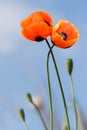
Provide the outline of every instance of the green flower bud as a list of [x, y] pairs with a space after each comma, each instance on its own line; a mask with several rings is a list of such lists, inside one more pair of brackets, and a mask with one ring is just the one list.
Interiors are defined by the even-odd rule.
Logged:
[[18, 113], [23, 122], [25, 122], [25, 114], [23, 109], [22, 108], [18, 110]]
[[27, 100], [31, 103], [33, 103], [32, 97], [30, 93], [26, 93], [26, 95], [25, 95]]
[[66, 60], [66, 67], [69, 74], [70, 76], [72, 74], [73, 66], [73, 62], [71, 58], [67, 59]]

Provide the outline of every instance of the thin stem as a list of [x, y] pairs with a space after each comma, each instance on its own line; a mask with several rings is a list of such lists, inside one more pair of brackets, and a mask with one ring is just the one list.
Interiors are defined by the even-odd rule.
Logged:
[[[53, 111], [52, 102], [52, 98], [51, 89], [50, 80], [49, 67], [49, 60], [50, 52], [49, 50], [47, 57], [47, 65], [46, 63], [47, 67], [47, 71], [48, 85], [48, 91], [49, 95], [50, 109], [50, 130], [53, 130]], [[50, 48], [50, 51], [53, 47], [53, 46]]]
[[81, 130], [84, 130], [84, 128], [81, 116], [79, 109], [76, 103], [76, 107], [78, 119], [80, 126]]
[[24, 124], [26, 128], [26, 130], [29, 130], [28, 126], [26, 122], [24, 122]]
[[70, 75], [70, 79], [71, 87], [72, 96], [72, 100], [74, 108], [75, 115], [76, 123], [76, 130], [78, 130], [78, 122], [77, 109], [75, 101], [74, 91], [74, 87], [72, 77], [72, 75]]
[[64, 105], [65, 112], [67, 121], [68, 129], [69, 130], [70, 130], [70, 125], [69, 120], [67, 107], [65, 98], [62, 85], [60, 78], [60, 77], [57, 66], [55, 58], [52, 50], [47, 39], [45, 39], [46, 42], [50, 50], [49, 53], [51, 53], [51, 54], [53, 61], [55, 69], [57, 76], [60, 88], [61, 92]]
[[48, 129], [44, 120], [40, 111], [38, 107], [33, 103], [33, 104], [37, 111], [39, 115], [42, 122], [45, 129], [45, 130], [49, 130]]

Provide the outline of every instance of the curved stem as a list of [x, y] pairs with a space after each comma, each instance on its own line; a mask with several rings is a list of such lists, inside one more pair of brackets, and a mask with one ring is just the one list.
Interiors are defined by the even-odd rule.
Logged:
[[[48, 85], [48, 90], [49, 94], [50, 108], [50, 130], [53, 130], [53, 114], [52, 101], [52, 96], [51, 91], [50, 80], [49, 67], [49, 60], [50, 52], [49, 50], [47, 57], [47, 65], [46, 63], [47, 67], [47, 71]], [[51, 50], [53, 47], [53, 46], [49, 49]]]
[[45, 130], [49, 130], [48, 129], [44, 120], [40, 111], [38, 107], [33, 103], [33, 104], [37, 111], [39, 115], [42, 122], [45, 129]]
[[57, 66], [55, 58], [52, 50], [47, 39], [45, 39], [46, 42], [50, 50], [49, 53], [51, 53], [51, 54], [53, 61], [55, 69], [57, 76], [60, 88], [61, 92], [64, 105], [65, 112], [67, 121], [68, 129], [69, 130], [70, 130], [70, 125], [69, 120], [67, 107], [65, 98], [62, 85], [60, 78], [60, 77]]
[[78, 121], [77, 110], [75, 100], [74, 91], [74, 87], [72, 77], [72, 75], [70, 75], [71, 88], [72, 96], [72, 100], [74, 108], [75, 113], [76, 125], [76, 130], [78, 130]]

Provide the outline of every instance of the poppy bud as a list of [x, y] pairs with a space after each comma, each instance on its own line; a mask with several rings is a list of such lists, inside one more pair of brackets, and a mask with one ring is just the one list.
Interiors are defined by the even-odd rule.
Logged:
[[36, 106], [40, 109], [43, 107], [43, 103], [41, 99], [42, 98], [38, 96], [34, 96], [33, 98], [33, 102], [35, 105]]
[[18, 110], [18, 113], [23, 122], [25, 122], [25, 114], [23, 109], [22, 108]]
[[33, 103], [32, 97], [30, 93], [26, 93], [26, 95], [25, 95], [27, 100], [31, 103]]
[[66, 60], [66, 67], [69, 74], [70, 76], [72, 74], [73, 66], [73, 62], [71, 58], [67, 59]]

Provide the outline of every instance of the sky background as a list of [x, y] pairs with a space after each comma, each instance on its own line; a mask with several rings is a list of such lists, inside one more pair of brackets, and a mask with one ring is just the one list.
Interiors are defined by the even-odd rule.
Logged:
[[[74, 83], [76, 100], [82, 111], [87, 115], [87, 100], [86, 102], [87, 94], [87, 42], [87, 19], [86, 15], [87, 9], [87, 0], [72, 0], [74, 1], [66, 0], [39, 0], [35, 1], [23, 0], [16, 1], [10, 0], [4, 0], [0, 2], [0, 130], [10, 130], [8, 129], [16, 130], [24, 130], [25, 128], [23, 124], [20, 120], [17, 114], [18, 108], [22, 108], [26, 111], [26, 116], [29, 127], [32, 130], [37, 129], [44, 130], [37, 114], [34, 110], [29, 107], [28, 103], [25, 98], [25, 93], [30, 92], [34, 96], [39, 95], [41, 99], [45, 105], [44, 111], [46, 116], [49, 110], [48, 95], [47, 89], [46, 68], [46, 59], [48, 48], [44, 41], [40, 43], [36, 42], [32, 42], [25, 39], [20, 35], [21, 28], [20, 25], [20, 21], [26, 17], [30, 14], [35, 11], [42, 10], [48, 12], [52, 17], [55, 25], [59, 19], [65, 19], [72, 22], [78, 29], [80, 34], [80, 37], [77, 43], [72, 47], [68, 49], [62, 49], [55, 47], [54, 50], [55, 57], [58, 65], [61, 78], [63, 86], [67, 101], [69, 103], [71, 95], [70, 92], [70, 86], [69, 77], [66, 70], [65, 63], [66, 58], [72, 58], [74, 63], [73, 78]], [[58, 113], [58, 116], [54, 118], [61, 123], [60, 114], [60, 111], [63, 117], [63, 107], [62, 102], [61, 95], [59, 91], [56, 77], [53, 66], [50, 59], [50, 68], [51, 72], [50, 72], [52, 80], [52, 92], [54, 96], [53, 98], [54, 104], [54, 109], [57, 116]]]

